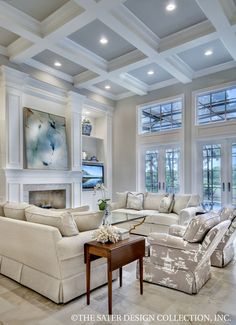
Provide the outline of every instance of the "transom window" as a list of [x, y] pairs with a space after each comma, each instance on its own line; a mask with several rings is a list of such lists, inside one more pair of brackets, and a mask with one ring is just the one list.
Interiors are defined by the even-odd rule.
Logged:
[[174, 101], [162, 103], [158, 103], [143, 107], [140, 112], [140, 134], [151, 133], [155, 133], [160, 131], [164, 131], [172, 129], [176, 129], [181, 128], [182, 124], [182, 101], [183, 100], [179, 99]]
[[228, 120], [236, 120], [236, 87], [232, 87], [227, 89], [211, 92], [199, 95], [197, 98], [197, 124], [206, 124], [214, 122], [220, 122]]

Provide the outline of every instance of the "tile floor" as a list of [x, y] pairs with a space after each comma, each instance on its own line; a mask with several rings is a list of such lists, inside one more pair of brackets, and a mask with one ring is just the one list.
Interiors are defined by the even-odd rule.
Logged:
[[[148, 283], [144, 283], [144, 296], [139, 296], [139, 283], [135, 276], [135, 264], [133, 263], [124, 269], [124, 279], [123, 287], [119, 288], [118, 281], [113, 282], [113, 314], [122, 316], [122, 324], [192, 324], [196, 325], [207, 324], [236, 324], [236, 261], [234, 261], [224, 269], [219, 269], [213, 268], [212, 277], [202, 289], [198, 295], [192, 296], [170, 289]], [[104, 286], [92, 292], [90, 306], [86, 305], [85, 295], [76, 299], [65, 305], [58, 305], [45, 298], [31, 290], [22, 286], [6, 277], [0, 275], [0, 325], [54, 325], [87, 324], [119, 324], [117, 322], [109, 320], [99, 321], [97, 315], [107, 314], [107, 287]], [[165, 321], [157, 317], [169, 317], [163, 315], [172, 315], [173, 318], [175, 314], [181, 315], [205, 315], [214, 319], [215, 315], [222, 317], [224, 315], [229, 315], [231, 321], [215, 321], [210, 322], [199, 319], [192, 319], [188, 316], [185, 322], [169, 320]], [[131, 321], [130, 316], [136, 315], [144, 314], [143, 318], [139, 317], [139, 320]], [[70, 320], [72, 315], [75, 315], [75, 321]], [[83, 319], [78, 319], [80, 314]], [[85, 317], [90, 317], [90, 320], [86, 319]], [[92, 317], [96, 318], [94, 321]]]

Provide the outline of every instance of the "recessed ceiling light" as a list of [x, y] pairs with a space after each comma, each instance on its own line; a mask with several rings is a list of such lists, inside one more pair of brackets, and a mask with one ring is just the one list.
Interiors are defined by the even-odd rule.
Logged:
[[150, 70], [146, 73], [149, 75], [153, 75], [154, 73], [154, 71], [152, 70]]
[[107, 89], [107, 90], [111, 88], [111, 86], [109, 85], [105, 85], [105, 89]]
[[54, 66], [59, 67], [61, 67], [62, 64], [58, 61], [56, 61], [55, 63], [54, 61]]
[[105, 37], [101, 37], [100, 42], [100, 43], [104, 45], [108, 43], [108, 39]]
[[172, 2], [170, 3], [166, 6], [166, 10], [168, 11], [172, 11], [176, 9], [176, 7], [175, 3]]
[[213, 51], [211, 50], [206, 50], [204, 54], [205, 56], [209, 56], [213, 54]]
[[89, 115], [91, 113], [89, 111], [85, 111], [85, 115]]

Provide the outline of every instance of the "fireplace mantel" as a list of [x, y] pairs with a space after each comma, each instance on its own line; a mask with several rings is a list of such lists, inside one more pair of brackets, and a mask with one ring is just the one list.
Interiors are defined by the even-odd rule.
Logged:
[[17, 202], [25, 200], [25, 185], [33, 185], [37, 186], [50, 184], [52, 186], [51, 189], [53, 189], [53, 185], [55, 185], [55, 189], [58, 189], [58, 185], [61, 184], [69, 185], [70, 191], [69, 198], [67, 194], [67, 207], [75, 207], [80, 205], [81, 199], [81, 187], [82, 173], [81, 171], [61, 170], [40, 170], [18, 169], [4, 169], [7, 191], [7, 196], [9, 201]]

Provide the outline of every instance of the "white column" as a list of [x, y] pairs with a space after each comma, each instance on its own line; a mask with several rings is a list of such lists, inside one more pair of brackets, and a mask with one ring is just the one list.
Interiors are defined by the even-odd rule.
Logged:
[[68, 94], [68, 99], [66, 111], [66, 123], [68, 139], [69, 154], [70, 162], [70, 166], [72, 171], [80, 171], [81, 167], [82, 157], [81, 159], [82, 152], [81, 123], [82, 115], [82, 111], [85, 97], [75, 92], [69, 91]]
[[[0, 200], [8, 200], [10, 199], [16, 201], [20, 199], [20, 184], [6, 184], [4, 172], [5, 169], [23, 169], [23, 109], [22, 105], [24, 92], [24, 87], [28, 75], [14, 69], [4, 66], [0, 67], [0, 123], [1, 135], [0, 144], [1, 166], [1, 180]], [[11, 192], [15, 194], [11, 196]]]
[[[68, 98], [65, 117], [66, 117], [66, 122], [68, 145], [68, 150], [70, 167], [71, 171], [81, 171], [82, 165], [82, 134], [81, 129], [82, 115], [82, 111], [84, 103], [84, 99], [85, 97], [79, 94], [72, 91], [68, 91]], [[81, 176], [77, 181], [73, 183], [71, 191], [72, 195], [71, 201], [72, 207], [76, 207], [81, 205], [81, 194], [82, 188], [81, 184], [82, 174], [81, 172]]]

